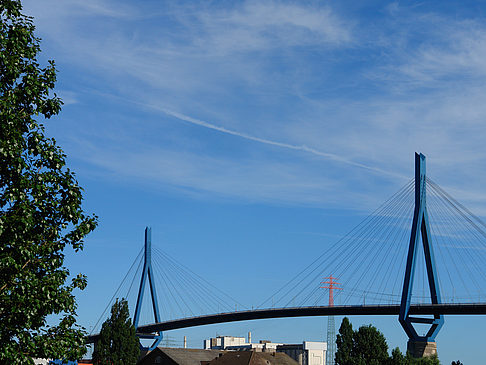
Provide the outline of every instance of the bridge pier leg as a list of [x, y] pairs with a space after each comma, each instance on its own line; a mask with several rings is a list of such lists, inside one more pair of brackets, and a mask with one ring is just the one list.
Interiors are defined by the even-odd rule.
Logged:
[[[144, 263], [137, 301], [133, 322], [137, 331], [140, 317], [142, 303], [144, 294], [145, 284], [148, 278], [152, 302], [154, 317], [156, 323], [160, 322], [160, 318], [157, 295], [156, 293], [153, 270], [151, 263], [151, 229], [146, 226], [145, 233], [144, 256]], [[137, 336], [141, 339], [154, 339], [154, 343], [149, 347], [140, 346], [143, 351], [151, 351], [157, 347], [163, 338], [163, 332], [152, 334], [140, 334]]]
[[436, 342], [428, 341], [416, 341], [410, 339], [407, 344], [407, 350], [414, 358], [429, 357], [437, 354], [437, 347]]
[[[412, 300], [412, 292], [414, 281], [415, 269], [420, 241], [421, 235], [427, 273], [427, 277], [429, 286], [430, 298], [432, 304], [441, 304], [441, 299], [439, 285], [432, 242], [428, 220], [428, 216], [426, 204], [426, 180], [425, 157], [421, 154], [415, 154], [415, 206], [409, 248], [406, 265], [404, 282], [400, 307], [399, 321], [409, 338], [407, 349], [415, 357], [429, 356], [437, 353], [435, 341], [436, 336], [444, 323], [444, 318], [442, 314], [436, 314], [431, 318], [427, 318], [414, 316], [410, 316], [410, 308]], [[430, 328], [425, 335], [420, 335], [415, 328], [413, 324], [429, 324]]]

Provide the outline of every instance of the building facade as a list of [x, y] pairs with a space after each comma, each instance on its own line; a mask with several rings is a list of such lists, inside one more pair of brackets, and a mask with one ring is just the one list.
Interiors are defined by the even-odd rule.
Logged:
[[305, 341], [301, 344], [285, 344], [277, 346], [277, 352], [282, 352], [286, 354], [295, 360], [301, 365], [325, 365], [326, 361], [327, 343], [323, 342], [317, 342]]
[[293, 359], [300, 365], [326, 365], [327, 342], [321, 342], [305, 341], [301, 344], [290, 344], [276, 343], [265, 340], [261, 340], [257, 343], [251, 343], [251, 332], [248, 336], [248, 342], [244, 337], [224, 336], [218, 336], [215, 338], [211, 338], [204, 341], [204, 348], [214, 350], [237, 351], [269, 352], [272, 353], [279, 352], [284, 353]]

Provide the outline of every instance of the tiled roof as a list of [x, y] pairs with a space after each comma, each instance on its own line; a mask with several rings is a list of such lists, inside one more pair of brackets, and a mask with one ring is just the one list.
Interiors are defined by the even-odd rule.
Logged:
[[180, 365], [201, 365], [201, 361], [208, 361], [212, 360], [217, 357], [225, 351], [215, 350], [192, 349], [176, 348], [166, 348], [158, 347], [157, 349], [164, 353], [169, 357], [176, 363]]
[[299, 364], [287, 355], [283, 353], [268, 353], [264, 352], [242, 351], [237, 351], [235, 352], [228, 352], [221, 356], [208, 363], [211, 365], [297, 365]]

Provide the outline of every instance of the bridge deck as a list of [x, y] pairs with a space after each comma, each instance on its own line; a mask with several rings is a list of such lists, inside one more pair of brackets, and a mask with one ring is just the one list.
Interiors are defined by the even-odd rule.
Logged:
[[[190, 327], [213, 324], [249, 320], [294, 317], [318, 316], [341, 315], [399, 315], [400, 305], [354, 305], [352, 306], [319, 306], [303, 307], [262, 309], [222, 313], [192, 317], [166, 321], [163, 322], [139, 326], [137, 333], [144, 334]], [[432, 315], [436, 314], [455, 315], [486, 315], [486, 303], [468, 303], [466, 304], [429, 304], [411, 305], [410, 314], [419, 315]], [[88, 342], [93, 343], [98, 338], [99, 334], [88, 336]]]

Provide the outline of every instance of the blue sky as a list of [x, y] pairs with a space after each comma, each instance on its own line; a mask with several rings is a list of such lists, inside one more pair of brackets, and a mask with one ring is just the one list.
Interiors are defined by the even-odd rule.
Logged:
[[[79, 297], [80, 322], [89, 329], [139, 250], [146, 224], [153, 228], [153, 242], [233, 296], [255, 302], [279, 286], [358, 223], [413, 176], [413, 152], [420, 151], [428, 157], [428, 175], [481, 217], [486, 215], [485, 171], [486, 103], [486, 5], [483, 1], [367, 2], [339, 1], [213, 1], [209, 2], [77, 0], [25, 0], [24, 12], [34, 16], [38, 35], [42, 38], [43, 60], [54, 58], [59, 71], [56, 91], [66, 103], [61, 114], [46, 125], [64, 149], [86, 194], [85, 207], [100, 216], [100, 227], [87, 239], [84, 253], [67, 257], [72, 272], [86, 272], [90, 285]], [[192, 346], [200, 346], [202, 339], [220, 333], [240, 335], [254, 328], [254, 337], [291, 341], [314, 340], [325, 332], [325, 320], [311, 319], [237, 324], [186, 331]], [[444, 364], [459, 358], [465, 363], [478, 363], [482, 347], [469, 336], [459, 336], [462, 320], [473, 333], [481, 333], [485, 320], [450, 318], [438, 338], [439, 353]], [[392, 346], [405, 347], [406, 339], [395, 319], [354, 318], [356, 324], [373, 322], [385, 332]]]

